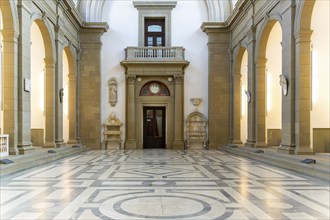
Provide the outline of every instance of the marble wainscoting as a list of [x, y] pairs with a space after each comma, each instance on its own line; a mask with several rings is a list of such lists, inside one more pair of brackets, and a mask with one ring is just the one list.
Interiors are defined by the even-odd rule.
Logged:
[[305, 176], [224, 152], [200, 150], [181, 151], [154, 149], [156, 150], [139, 150], [121, 151], [117, 150], [101, 151], [89, 151], [51, 163], [1, 178], [1, 214], [0, 219], [56, 219], [60, 220], [69, 219], [164, 219], [168, 220], [181, 219], [199, 219], [203, 220], [216, 219], [282, 219], [308, 220], [317, 219], [329, 219], [329, 183], [324, 181]]

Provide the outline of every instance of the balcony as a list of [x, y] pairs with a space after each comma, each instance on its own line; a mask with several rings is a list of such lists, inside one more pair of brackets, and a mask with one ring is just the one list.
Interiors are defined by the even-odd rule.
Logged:
[[147, 62], [151, 61], [152, 62], [181, 61], [185, 61], [184, 58], [184, 48], [182, 47], [127, 47], [125, 50], [125, 61], [138, 61]]

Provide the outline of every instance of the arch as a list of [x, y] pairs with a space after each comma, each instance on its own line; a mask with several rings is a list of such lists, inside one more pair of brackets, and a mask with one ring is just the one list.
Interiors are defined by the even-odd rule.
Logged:
[[[41, 33], [42, 38], [44, 45], [45, 56], [44, 59], [44, 68], [45, 76], [44, 74], [45, 90], [44, 97], [45, 109], [44, 107], [45, 123], [44, 142], [43, 146], [48, 147], [55, 147], [55, 106], [56, 108], [55, 102], [57, 94], [55, 90], [56, 86], [55, 85], [55, 66], [56, 62], [55, 57], [56, 59], [55, 50], [55, 42], [53, 37], [54, 35], [52, 31], [51, 25], [44, 15], [41, 13], [35, 13], [31, 15], [31, 26], [34, 21]], [[30, 57], [33, 58], [33, 56]]]
[[234, 113], [233, 114], [233, 144], [241, 144], [243, 143], [241, 139], [241, 112], [242, 108], [241, 103], [242, 98], [241, 85], [241, 67], [244, 53], [246, 52], [247, 54], [247, 47], [242, 45], [236, 49], [236, 50], [234, 54], [235, 60], [234, 58], [233, 77], [233, 94], [233, 104], [234, 102], [233, 109]]
[[296, 136], [296, 142], [297, 146], [294, 153], [307, 152], [311, 152], [312, 142], [313, 137], [312, 112], [312, 91], [313, 87], [311, 86], [312, 82], [311, 80], [312, 76], [312, 62], [313, 64], [312, 55], [313, 52], [312, 47], [312, 36], [313, 32], [312, 27], [312, 18], [317, 0], [301, 0], [297, 5], [294, 30], [296, 41], [296, 72], [295, 76], [296, 80], [296, 88], [300, 88], [296, 92], [296, 121], [295, 133], [300, 134]]
[[47, 19], [46, 19], [42, 13], [38, 12], [39, 13], [33, 13], [31, 16], [30, 23], [30, 27], [34, 21], [35, 22], [39, 28], [41, 32], [45, 46], [45, 56], [48, 60], [49, 59], [55, 60], [56, 55], [54, 50], [55, 46], [54, 33], [53, 29], [52, 24], [51, 25]]
[[295, 22], [295, 29], [294, 27], [295, 33], [297, 33], [302, 30], [310, 30], [311, 28], [311, 21], [314, 7], [316, 0], [301, 0], [297, 6]]
[[[77, 110], [76, 106], [77, 102], [77, 84], [76, 80], [77, 74], [74, 49], [71, 44], [68, 42], [69, 43], [64, 43], [64, 48], [63, 50], [68, 60], [67, 59], [68, 65], [68, 86], [66, 94], [67, 94], [68, 100], [67, 106], [68, 106], [68, 139], [67, 143], [69, 144], [73, 144], [77, 143], [76, 141], [77, 137], [76, 132], [77, 134]], [[63, 117], [63, 122], [65, 119], [65, 117]], [[64, 78], [66, 76], [63, 76], [63, 80]], [[63, 125], [65, 125], [64, 122]]]
[[260, 30], [258, 33], [256, 43], [256, 60], [262, 59], [266, 59], [266, 48], [268, 41], [269, 36], [272, 29], [276, 23], [277, 21], [281, 25], [281, 29], [283, 30], [281, 22], [281, 20], [279, 20], [277, 14], [272, 14], [273, 16], [268, 17], [271, 19], [265, 19], [262, 25], [261, 26]]
[[16, 2], [15, 1], [7, 0], [1, 0], [0, 3], [0, 8], [2, 12], [3, 21], [3, 30], [9, 30], [17, 32], [18, 28], [18, 23], [16, 5], [15, 6]]
[[[170, 96], [170, 92], [166, 85], [159, 81], [150, 81], [143, 85], [140, 91], [140, 96]], [[155, 90], [153, 90], [153, 87], [155, 87]]]
[[[281, 33], [281, 39], [283, 39], [283, 34], [281, 22], [281, 17], [277, 13], [273, 13], [266, 16], [266, 18], [261, 26], [260, 30], [258, 34], [256, 48], [256, 105], [257, 117], [256, 115], [257, 123], [257, 135], [256, 139], [258, 147], [263, 147], [267, 146], [267, 142], [266, 138], [268, 137], [267, 132], [268, 132], [266, 120], [267, 120], [269, 116], [267, 113], [267, 103], [269, 103], [266, 97], [270, 95], [269, 86], [278, 86], [276, 82], [269, 84], [268, 80], [271, 78], [266, 73], [266, 68], [267, 58], [266, 56], [270, 35], [276, 23], [278, 23], [280, 27]], [[278, 136], [278, 130], [269, 130], [269, 132], [274, 132], [274, 136]], [[279, 138], [275, 140], [280, 143], [276, 144], [277, 145], [281, 144]], [[274, 112], [278, 112], [279, 115], [282, 111], [280, 108], [280, 111], [272, 111]], [[282, 51], [281, 56], [279, 60], [282, 61]], [[282, 74], [282, 69], [280, 69], [279, 73]], [[268, 76], [268, 78], [265, 77]]]

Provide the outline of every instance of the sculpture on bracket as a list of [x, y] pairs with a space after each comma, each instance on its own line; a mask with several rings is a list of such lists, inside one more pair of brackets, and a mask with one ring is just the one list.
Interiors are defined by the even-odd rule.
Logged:
[[104, 125], [104, 144], [106, 149], [120, 149], [122, 140], [121, 139], [121, 131], [120, 129], [122, 125], [121, 121], [115, 116], [115, 113], [111, 113]]
[[190, 114], [189, 115], [186, 121], [186, 130], [185, 149], [193, 148], [191, 149], [206, 149], [208, 148], [207, 127], [207, 120], [205, 116], [201, 113], [197, 111], [195, 111]]
[[252, 102], [251, 101], [251, 96], [249, 91], [245, 90], [245, 95], [246, 93], [248, 103]]
[[116, 107], [115, 106], [117, 102], [117, 96], [118, 84], [116, 78], [112, 77], [113, 78], [109, 79], [108, 83], [109, 91], [109, 102], [112, 107]]
[[62, 87], [59, 91], [59, 99], [60, 103], [63, 103], [64, 91], [64, 90]]
[[280, 77], [280, 82], [279, 80], [280, 85], [282, 88], [283, 95], [286, 96], [288, 93], [288, 83], [286, 78], [282, 75], [278, 76]]

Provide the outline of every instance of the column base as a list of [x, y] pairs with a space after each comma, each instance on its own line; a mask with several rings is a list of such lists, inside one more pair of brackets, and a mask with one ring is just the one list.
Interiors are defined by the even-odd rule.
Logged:
[[69, 139], [67, 143], [68, 144], [77, 144], [77, 143], [76, 139]]
[[184, 141], [182, 140], [174, 140], [172, 145], [174, 150], [184, 150]]
[[55, 148], [56, 146], [57, 145], [53, 142], [45, 142], [43, 146], [43, 148]]
[[9, 147], [9, 155], [18, 155], [19, 153], [19, 151], [17, 147]]
[[127, 140], [125, 144], [125, 149], [137, 149], [137, 141], [135, 140]]
[[247, 140], [248, 141], [244, 143], [244, 147], [255, 148], [256, 148], [256, 144], [255, 141], [251, 141]]
[[264, 142], [259, 142], [256, 144], [256, 148], [266, 148], [269, 146]]
[[56, 146], [54, 147], [59, 148], [67, 146], [66, 145], [66, 144], [63, 140], [61, 141], [55, 142], [55, 143]]
[[284, 145], [280, 145], [278, 149], [277, 150], [278, 153], [289, 154], [289, 155], [293, 155], [295, 150], [295, 146]]
[[309, 147], [298, 147], [294, 150], [294, 154], [299, 155], [315, 155], [315, 152]]
[[35, 147], [29, 146], [22, 146], [24, 147], [19, 147], [18, 150], [20, 155], [25, 155], [33, 153], [35, 151]]
[[232, 139], [231, 144], [242, 144], [244, 143], [240, 140], [233, 140]]

